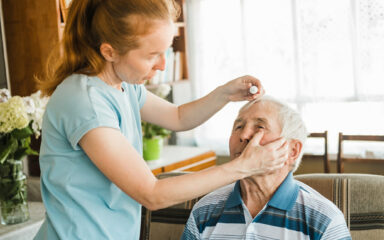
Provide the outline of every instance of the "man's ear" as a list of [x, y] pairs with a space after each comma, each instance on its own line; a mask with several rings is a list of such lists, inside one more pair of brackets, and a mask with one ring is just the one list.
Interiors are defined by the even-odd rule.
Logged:
[[288, 155], [288, 159], [287, 161], [288, 165], [293, 165], [299, 156], [302, 150], [303, 144], [298, 140], [293, 139], [289, 141], [289, 147], [288, 151], [289, 151]]
[[106, 61], [110, 62], [114, 62], [116, 59], [116, 58], [118, 55], [115, 49], [108, 43], [102, 43], [100, 47], [100, 52]]

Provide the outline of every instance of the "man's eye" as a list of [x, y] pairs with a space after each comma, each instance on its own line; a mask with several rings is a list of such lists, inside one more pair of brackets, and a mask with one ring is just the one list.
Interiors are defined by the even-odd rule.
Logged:
[[243, 127], [240, 125], [238, 126], [237, 127], [236, 125], [235, 130], [240, 129]]
[[256, 127], [259, 129], [264, 129], [264, 127], [259, 125], [259, 126]]

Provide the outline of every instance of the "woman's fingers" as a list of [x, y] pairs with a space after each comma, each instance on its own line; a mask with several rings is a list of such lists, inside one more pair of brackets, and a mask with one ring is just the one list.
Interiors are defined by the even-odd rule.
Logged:
[[258, 131], [256, 134], [255, 133], [253, 137], [248, 144], [249, 145], [253, 147], [258, 146], [260, 146], [260, 142], [264, 135], [264, 131], [262, 130]]
[[246, 164], [243, 166], [248, 166], [250, 172], [253, 172], [249, 175], [261, 175], [268, 174], [279, 169], [284, 166], [288, 157], [288, 150], [289, 144], [284, 138], [280, 138], [272, 142], [262, 146], [261, 147], [260, 142], [264, 135], [264, 131], [261, 130], [255, 134], [246, 147], [243, 152], [242, 157]]
[[283, 147], [286, 142], [287, 142], [285, 138], [281, 137], [265, 145], [265, 147], [266, 147], [270, 149], [278, 149]]
[[[223, 86], [223, 95], [226, 96], [229, 101], [241, 101], [246, 100], [250, 101], [255, 99], [260, 98], [265, 94], [265, 91], [259, 79], [256, 78], [252, 76], [247, 75], [235, 79], [231, 81], [224, 85]], [[250, 93], [250, 88], [255, 85], [258, 89], [258, 90], [255, 94]]]

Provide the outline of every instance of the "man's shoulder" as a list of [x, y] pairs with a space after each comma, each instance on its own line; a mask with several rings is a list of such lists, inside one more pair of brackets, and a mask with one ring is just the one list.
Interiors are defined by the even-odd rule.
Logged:
[[210, 193], [209, 193], [202, 198], [194, 205], [193, 210], [194, 211], [199, 211], [199, 209], [206, 208], [224, 208], [225, 203], [229, 196], [233, 191], [235, 183], [234, 183], [227, 185], [216, 190]]
[[344, 218], [343, 214], [340, 210], [333, 202], [328, 199], [311, 187], [307, 185], [306, 184], [296, 180], [296, 181], [299, 186], [299, 195], [296, 202], [298, 204], [305, 206], [305, 207], [317, 212], [322, 215], [332, 219], [332, 218], [339, 217], [337, 216]]

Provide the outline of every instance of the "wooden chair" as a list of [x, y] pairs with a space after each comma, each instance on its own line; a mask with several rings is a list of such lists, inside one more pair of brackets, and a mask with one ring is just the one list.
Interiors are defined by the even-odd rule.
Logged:
[[[143, 207], [142, 212], [141, 227], [140, 240], [148, 240], [175, 239], [179, 239], [184, 229], [184, 227], [189, 217], [191, 211], [194, 205], [200, 198], [197, 198], [192, 200], [163, 209], [155, 211], [151, 211]], [[169, 172], [160, 174], [155, 177], [159, 178], [159, 179], [187, 174], [188, 172], [178, 171], [180, 172]]]
[[325, 132], [320, 132], [312, 133], [307, 137], [310, 138], [324, 138], [324, 149], [323, 154], [320, 155], [316, 154], [304, 154], [303, 157], [304, 162], [305, 160], [306, 159], [312, 159], [321, 160], [323, 161], [324, 169], [324, 173], [330, 173], [330, 165], [328, 155], [328, 131], [323, 131]]
[[344, 171], [344, 162], [374, 162], [383, 161], [384, 164], [384, 157], [382, 158], [359, 157], [350, 157], [344, 156], [343, 147], [343, 142], [346, 141], [365, 141], [378, 142], [383, 141], [384, 143], [384, 135], [344, 135], [344, 134], [340, 132], [339, 134], [338, 145], [337, 166], [337, 172], [339, 173], [343, 173]]

